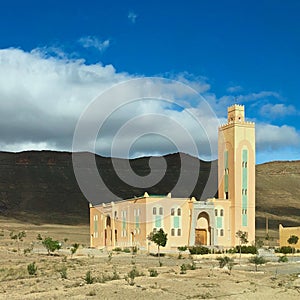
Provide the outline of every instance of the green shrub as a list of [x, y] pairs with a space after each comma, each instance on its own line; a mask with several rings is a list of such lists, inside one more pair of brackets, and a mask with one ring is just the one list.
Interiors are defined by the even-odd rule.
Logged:
[[65, 266], [63, 266], [60, 270], [59, 272], [61, 276], [62, 279], [67, 279], [67, 267]]
[[157, 270], [153, 269], [149, 269], [149, 271], [148, 269], [150, 277], [157, 277], [158, 275], [158, 274]]
[[127, 276], [126, 274], [124, 278], [128, 283], [129, 285], [133, 285], [135, 284], [134, 280], [135, 278], [143, 275], [143, 274], [139, 272], [136, 268], [136, 266], [132, 266], [134, 267], [127, 273]]
[[112, 249], [112, 251], [116, 252], [120, 252], [123, 250], [119, 247], [115, 247], [117, 248]]
[[207, 254], [211, 251], [206, 247], [202, 246], [192, 246], [194, 247], [189, 247], [189, 250], [190, 254], [194, 255], [194, 254], [198, 255], [196, 254], [204, 255], [202, 254]]
[[187, 250], [187, 246], [180, 246], [177, 248], [178, 250], [183, 252]]
[[285, 254], [284, 256], [280, 256], [278, 259], [278, 262], [288, 262], [288, 258]]
[[186, 264], [182, 264], [180, 267], [180, 274], [186, 274], [187, 268]]
[[93, 276], [92, 278], [91, 271], [87, 271], [85, 277], [85, 282], [88, 284], [92, 284], [94, 282], [95, 278]]
[[[250, 245], [248, 246], [244, 245], [242, 246], [241, 247], [241, 253], [248, 254], [257, 254], [257, 250], [256, 246]], [[236, 252], [238, 252], [239, 254], [240, 250], [240, 246], [236, 246]]]
[[123, 251], [125, 253], [131, 253], [131, 250], [128, 248], [124, 248]]
[[276, 252], [280, 253], [287, 254], [293, 253], [293, 248], [290, 246], [283, 246], [281, 247], [277, 249], [276, 248]]
[[61, 249], [61, 243], [59, 241], [55, 240], [54, 240], [50, 237], [46, 237], [42, 242], [43, 246], [47, 249], [48, 255], [50, 255], [50, 252], [55, 252], [53, 251], [57, 250]]
[[72, 245], [72, 246], [70, 250], [71, 252], [71, 256], [73, 256], [76, 252], [78, 249], [80, 245], [79, 243], [75, 243], [73, 244]]
[[36, 275], [37, 269], [36, 264], [35, 266], [35, 262], [32, 262], [34, 263], [30, 263], [27, 267], [27, 270], [30, 276], [31, 275]]
[[257, 269], [258, 265], [265, 264], [267, 261], [261, 256], [257, 256], [257, 255], [249, 259], [249, 262], [255, 264], [255, 271], [257, 271]]

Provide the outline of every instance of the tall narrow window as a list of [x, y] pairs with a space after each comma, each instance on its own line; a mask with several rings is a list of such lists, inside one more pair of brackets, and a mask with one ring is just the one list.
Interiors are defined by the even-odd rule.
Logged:
[[181, 229], [179, 227], [177, 230], [177, 235], [180, 236], [181, 236]]
[[156, 215], [157, 211], [156, 212], [156, 207], [153, 207], [153, 215]]
[[171, 210], [171, 216], [174, 216], [175, 214], [175, 209], [173, 207]]
[[224, 210], [222, 208], [220, 211], [220, 215], [222, 218], [224, 214]]
[[171, 236], [174, 236], [175, 234], [175, 229], [173, 227], [171, 230]]
[[177, 215], [180, 216], [181, 216], [181, 209], [179, 207], [177, 210]]
[[159, 215], [163, 215], [163, 207], [160, 207], [159, 210]]
[[219, 210], [215, 209], [215, 216], [218, 216], [218, 211]]

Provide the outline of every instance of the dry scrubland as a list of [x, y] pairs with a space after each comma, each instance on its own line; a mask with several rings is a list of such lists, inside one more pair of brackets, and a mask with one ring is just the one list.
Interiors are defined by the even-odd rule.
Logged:
[[[159, 267], [158, 258], [139, 253], [135, 257], [127, 253], [113, 253], [111, 258], [108, 253], [86, 248], [89, 242], [88, 226], [43, 225], [39, 226], [16, 222], [12, 220], [0, 219], [0, 258], [1, 262], [0, 271], [0, 299], [7, 299], [150, 299], [209, 299], [299, 299], [300, 293], [300, 279], [298, 275], [300, 271], [300, 263], [268, 263], [259, 267], [259, 271], [254, 273], [254, 266], [249, 264], [247, 258], [243, 257], [242, 266], [238, 265], [238, 255], [235, 256], [235, 263], [230, 276], [226, 270], [219, 268], [217, 260], [212, 256], [194, 257], [196, 270], [187, 270], [185, 274], [181, 274], [181, 264], [189, 265], [193, 262], [187, 254], [182, 259], [178, 259], [178, 254], [161, 258], [163, 266]], [[62, 250], [58, 251], [56, 255], [48, 256], [42, 245], [36, 238], [39, 233], [44, 237], [49, 236], [61, 241], [68, 239], [64, 244]], [[26, 230], [27, 237], [20, 244], [20, 254], [16, 242], [9, 237], [11, 231], [17, 232]], [[27, 265], [33, 262], [37, 265], [37, 275], [30, 276], [27, 271]], [[81, 244], [80, 248], [73, 257], [71, 257], [69, 247], [76, 242]], [[141, 275], [134, 278], [132, 285], [124, 279], [134, 268], [136, 271], [135, 275]], [[30, 248], [30, 242], [34, 242], [33, 251], [25, 256], [23, 249]], [[85, 280], [88, 270], [95, 282], [88, 284]], [[158, 277], [150, 277], [149, 268], [153, 273], [158, 272]], [[66, 279], [62, 278], [63, 269], [66, 271]]]

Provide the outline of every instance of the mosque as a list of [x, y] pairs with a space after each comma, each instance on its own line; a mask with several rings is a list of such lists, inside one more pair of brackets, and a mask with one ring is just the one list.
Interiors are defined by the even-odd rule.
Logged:
[[136, 246], [142, 249], [148, 250], [155, 246], [147, 238], [151, 232], [155, 232], [162, 228], [167, 235], [166, 250], [176, 250], [178, 246], [189, 246], [200, 245], [214, 247], [228, 248], [240, 244], [235, 232], [240, 230], [246, 232], [249, 243], [253, 243], [255, 239], [255, 123], [245, 121], [245, 113], [244, 106], [236, 104], [228, 108], [228, 119], [227, 124], [220, 126], [218, 132], [218, 198], [214, 198], [198, 201], [194, 198], [173, 198], [171, 194], [165, 195], [150, 195], [146, 192], [140, 197], [96, 205], [90, 205], [90, 246], [98, 248], [130, 247]]

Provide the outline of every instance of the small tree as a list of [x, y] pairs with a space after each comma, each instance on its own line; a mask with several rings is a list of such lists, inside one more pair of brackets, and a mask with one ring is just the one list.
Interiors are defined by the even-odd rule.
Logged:
[[239, 240], [239, 264], [241, 264], [241, 253], [242, 247], [240, 247], [244, 244], [248, 243], [247, 234], [248, 236], [247, 232], [239, 230], [236, 232], [236, 236]]
[[26, 237], [26, 233], [25, 231], [21, 231], [15, 234], [14, 234], [13, 230], [10, 234], [11, 239], [16, 240], [17, 242], [18, 253], [20, 252], [20, 248], [19, 244], [20, 240], [21, 242], [24, 240], [22, 239]]
[[42, 242], [43, 246], [47, 249], [48, 255], [50, 255], [50, 253], [55, 251], [56, 250], [62, 249], [61, 248], [61, 243], [59, 241], [55, 240], [54, 240], [50, 237], [45, 238]]
[[157, 245], [158, 249], [159, 266], [160, 264], [161, 266], [160, 255], [160, 247], [165, 247], [165, 246], [167, 242], [167, 233], [164, 232], [163, 229], [160, 229], [159, 231], [155, 233], [153, 232], [150, 233], [148, 237], [148, 241], [149, 240], [153, 242]]
[[261, 265], [267, 262], [266, 261], [262, 256], [257, 256], [257, 255], [249, 259], [249, 262], [255, 264], [255, 270], [257, 273], [258, 265]]
[[[290, 245], [296, 245], [298, 243], [299, 237], [295, 235], [291, 235], [287, 241]], [[295, 249], [293, 246], [292, 253], [294, 254]]]

